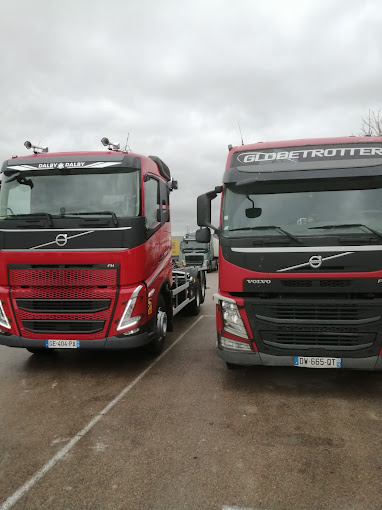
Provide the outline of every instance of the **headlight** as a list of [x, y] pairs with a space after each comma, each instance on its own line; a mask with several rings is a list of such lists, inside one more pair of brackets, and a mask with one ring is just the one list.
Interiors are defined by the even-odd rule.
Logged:
[[5, 327], [3, 328], [11, 329], [8, 319], [5, 314], [2, 303], [0, 301], [0, 326]]
[[132, 327], [138, 324], [141, 318], [140, 314], [139, 316], [131, 317], [134, 307], [138, 297], [139, 293], [143, 287], [143, 285], [139, 285], [133, 292], [127, 304], [121, 319], [117, 328], [117, 331], [120, 331], [124, 329]]
[[229, 302], [221, 300], [221, 304], [222, 310], [223, 326], [224, 330], [234, 335], [244, 338], [248, 338], [246, 330], [242, 320], [236, 303]]

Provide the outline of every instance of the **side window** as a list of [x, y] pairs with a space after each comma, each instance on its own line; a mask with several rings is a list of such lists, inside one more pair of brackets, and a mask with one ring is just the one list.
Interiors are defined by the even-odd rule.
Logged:
[[163, 224], [166, 222], [170, 221], [169, 200], [169, 191], [168, 186], [166, 182], [160, 181], [160, 208], [162, 212], [161, 217], [162, 217], [161, 222]]
[[145, 214], [146, 228], [148, 229], [152, 227], [157, 221], [158, 200], [159, 192], [159, 184], [157, 180], [153, 178], [151, 178], [144, 183], [144, 191], [145, 195], [144, 199], [145, 207]]

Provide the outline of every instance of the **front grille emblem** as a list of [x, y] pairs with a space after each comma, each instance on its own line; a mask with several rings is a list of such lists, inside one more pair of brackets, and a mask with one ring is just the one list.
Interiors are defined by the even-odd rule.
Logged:
[[61, 247], [66, 245], [68, 241], [68, 235], [66, 234], [61, 233], [57, 235], [55, 241], [56, 245]]
[[322, 256], [312, 256], [309, 260], [309, 264], [311, 268], [316, 269], [320, 268], [322, 264], [323, 260], [322, 261]]

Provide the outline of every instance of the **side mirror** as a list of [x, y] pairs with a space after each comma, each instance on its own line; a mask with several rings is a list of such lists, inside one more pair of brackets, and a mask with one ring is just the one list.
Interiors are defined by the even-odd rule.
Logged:
[[197, 197], [197, 222], [198, 226], [206, 226], [206, 224], [210, 224], [211, 220], [211, 199], [206, 195], [208, 194], [204, 194]]
[[259, 217], [262, 213], [262, 209], [260, 208], [251, 207], [246, 209], [245, 212], [247, 218], [255, 218]]
[[211, 238], [211, 234], [210, 229], [205, 227], [206, 228], [201, 228], [196, 231], [196, 238], [195, 236], [196, 242], [203, 243], [209, 243]]
[[217, 192], [221, 191], [213, 191], [209, 192], [202, 195], [198, 196], [197, 201], [197, 222], [198, 226], [204, 227], [208, 227], [212, 229], [216, 232], [220, 230], [211, 224], [211, 201], [217, 196]]
[[162, 212], [162, 220], [164, 223], [169, 221], [170, 218], [169, 209], [163, 209]]
[[157, 222], [159, 222], [164, 223], [169, 221], [169, 209], [159, 208], [158, 207], [156, 214], [156, 218]]

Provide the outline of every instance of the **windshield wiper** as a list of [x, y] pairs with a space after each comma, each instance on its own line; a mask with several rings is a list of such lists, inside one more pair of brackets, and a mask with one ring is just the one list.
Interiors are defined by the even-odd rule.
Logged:
[[33, 217], [38, 217], [43, 218], [44, 216], [47, 220], [49, 228], [53, 226], [52, 218], [52, 215], [48, 213], [40, 212], [38, 213], [24, 213], [7, 215], [4, 219], [15, 219]]
[[331, 225], [327, 225], [312, 227], [307, 228], [310, 229], [325, 229], [346, 228], [351, 228], [355, 227], [362, 228], [362, 227], [366, 229], [370, 232], [374, 234], [379, 238], [382, 239], [382, 233], [375, 230], [366, 225], [362, 224], [329, 224]]
[[231, 233], [232, 231], [251, 230], [269, 230], [273, 229], [278, 231], [282, 233], [291, 239], [300, 244], [303, 244], [302, 241], [287, 231], [282, 228], [278, 226], [271, 225], [269, 226], [263, 226], [247, 227], [232, 229], [230, 229]]
[[91, 212], [65, 212], [65, 213], [61, 215], [61, 217], [70, 216], [76, 216], [95, 215], [108, 215], [112, 216], [113, 222], [115, 226], [119, 225], [117, 217], [115, 213], [111, 211], [95, 211]]

